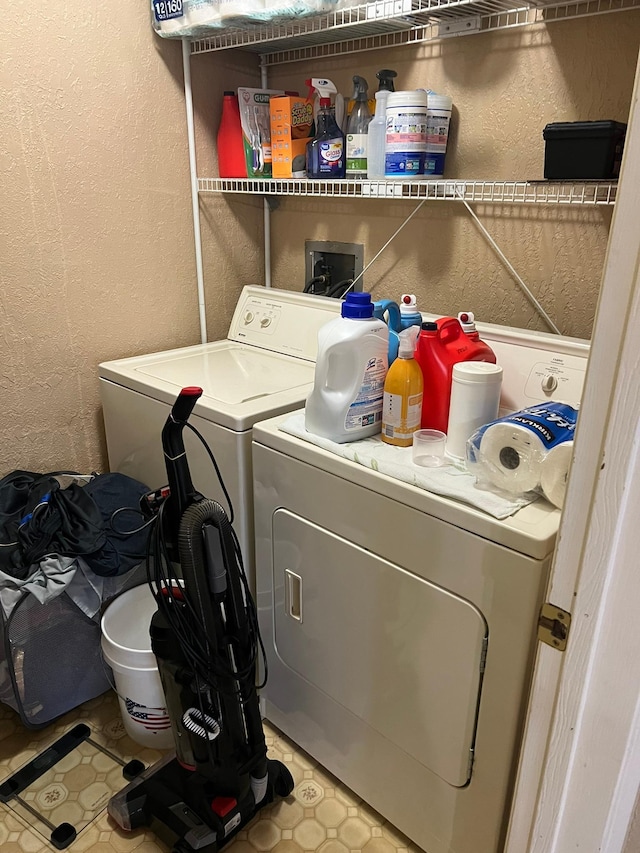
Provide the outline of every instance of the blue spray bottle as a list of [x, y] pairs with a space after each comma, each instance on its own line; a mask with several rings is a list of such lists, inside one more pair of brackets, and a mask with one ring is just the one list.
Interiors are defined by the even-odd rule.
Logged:
[[311, 179], [335, 179], [344, 178], [346, 173], [346, 161], [345, 136], [336, 121], [330, 98], [332, 93], [337, 93], [336, 87], [330, 80], [317, 78], [313, 78], [305, 82], [311, 89], [317, 91], [320, 99], [320, 107], [316, 121], [316, 136], [306, 147], [307, 177]]

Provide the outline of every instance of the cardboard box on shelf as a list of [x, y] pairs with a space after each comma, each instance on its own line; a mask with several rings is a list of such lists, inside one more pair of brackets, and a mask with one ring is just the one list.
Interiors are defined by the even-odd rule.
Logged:
[[303, 96], [284, 95], [271, 97], [270, 102], [270, 125], [272, 148], [272, 174], [274, 178], [293, 178], [293, 164], [296, 157], [300, 155], [304, 156], [308, 144], [313, 123], [313, 103]]

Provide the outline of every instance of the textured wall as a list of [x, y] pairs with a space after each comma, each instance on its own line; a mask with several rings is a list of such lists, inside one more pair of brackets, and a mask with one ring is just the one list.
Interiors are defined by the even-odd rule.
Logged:
[[[101, 468], [106, 462], [96, 366], [103, 360], [200, 342], [180, 43], [160, 40], [151, 31], [146, 3], [118, 0], [105, 6], [61, 0], [36, 12], [25, 0], [18, 0], [4, 10], [0, 39], [0, 166], [2, 173], [2, 204], [0, 208], [0, 378], [2, 394], [0, 421], [0, 475], [17, 467], [37, 470]], [[262, 263], [255, 232], [250, 247], [242, 236], [242, 275], [254, 279]], [[234, 301], [219, 304], [226, 291], [214, 277], [210, 286], [226, 329]], [[236, 225], [224, 226], [228, 243], [226, 269], [233, 263]], [[200, 67], [220, 79], [221, 58]]]
[[[634, 11], [533, 28], [451, 39], [437, 44], [365, 53], [313, 65], [314, 76], [328, 75], [343, 93], [349, 93], [352, 73], [364, 74], [372, 91], [376, 88], [375, 70], [385, 67], [397, 69], [396, 89], [424, 86], [453, 96], [454, 121], [445, 174], [456, 178], [518, 180], [543, 178], [543, 127], [554, 120], [627, 119], [640, 37], [640, 15]], [[445, 314], [472, 309], [481, 320], [538, 329], [546, 329], [461, 203], [426, 203], [365, 275], [365, 287], [377, 298], [398, 298], [403, 290], [417, 293], [421, 309]], [[590, 337], [611, 217], [611, 210], [475, 205], [476, 212], [521, 276], [565, 334]], [[344, 240], [364, 243], [367, 264], [416, 206], [415, 202], [312, 200], [286, 199], [273, 217], [274, 285], [299, 288], [304, 280], [304, 239]], [[301, 63], [272, 69], [272, 85], [300, 88], [310, 69]]]
[[[204, 194], [200, 196], [200, 207], [204, 278], [206, 294], [208, 340], [216, 340], [226, 337], [233, 309], [244, 284], [264, 284], [263, 245], [263, 202], [259, 197]], [[204, 54], [194, 57], [191, 62], [194, 102], [197, 112], [197, 128], [196, 143], [198, 176], [213, 176], [218, 174], [215, 142], [220, 116], [223, 92], [242, 86], [259, 87], [260, 81], [256, 56], [247, 52], [224, 51], [216, 54]]]
[[[118, 0], [102, 9], [61, 1], [33, 16], [25, 0], [19, 0], [4, 13], [0, 49], [3, 203], [0, 209], [0, 355], [3, 412], [0, 418], [0, 474], [15, 468], [101, 468], [105, 460], [96, 365], [102, 360], [194, 343], [199, 337], [180, 44], [155, 38], [149, 24], [146, 4]], [[308, 74], [328, 74], [348, 93], [352, 73], [364, 73], [372, 84], [376, 68], [392, 66], [399, 71], [398, 87], [427, 86], [453, 95], [456, 111], [447, 174], [475, 178], [536, 178], [542, 175], [542, 126], [553, 119], [626, 118], [640, 30], [637, 13], [623, 13], [539, 28], [449, 40], [443, 44], [361, 54], [304, 67], [296, 64], [271, 69], [271, 85], [299, 89]], [[461, 206], [452, 204], [425, 205], [367, 274], [366, 285], [377, 298], [414, 290], [423, 308], [444, 313], [470, 307], [484, 320], [544, 328]], [[476, 209], [509, 257], [566, 333], [590, 335], [611, 211], [488, 207]], [[304, 276], [304, 239], [337, 239], [364, 242], [367, 262], [414, 208], [410, 203], [284, 200], [272, 218], [274, 285], [301, 289]], [[203, 196], [200, 201], [209, 340], [224, 336], [241, 285], [262, 280], [262, 201], [257, 198]], [[225, 52], [195, 58], [192, 62], [200, 175], [216, 175], [215, 141], [222, 90], [258, 83], [257, 60], [252, 54]]]

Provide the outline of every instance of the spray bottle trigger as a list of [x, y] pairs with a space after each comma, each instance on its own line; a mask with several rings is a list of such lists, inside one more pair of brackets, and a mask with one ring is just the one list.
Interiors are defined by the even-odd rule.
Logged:
[[398, 357], [412, 358], [415, 352], [417, 340], [420, 329], [418, 326], [414, 325], [407, 328], [400, 332], [398, 336], [399, 340], [399, 344]]

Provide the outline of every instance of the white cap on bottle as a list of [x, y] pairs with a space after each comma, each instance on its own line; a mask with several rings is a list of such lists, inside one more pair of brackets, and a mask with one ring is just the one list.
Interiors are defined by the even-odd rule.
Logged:
[[401, 314], [413, 314], [418, 312], [416, 296], [413, 294], [402, 294], [399, 306]]
[[475, 320], [473, 312], [459, 312], [457, 317], [465, 333], [470, 333], [476, 331]]

